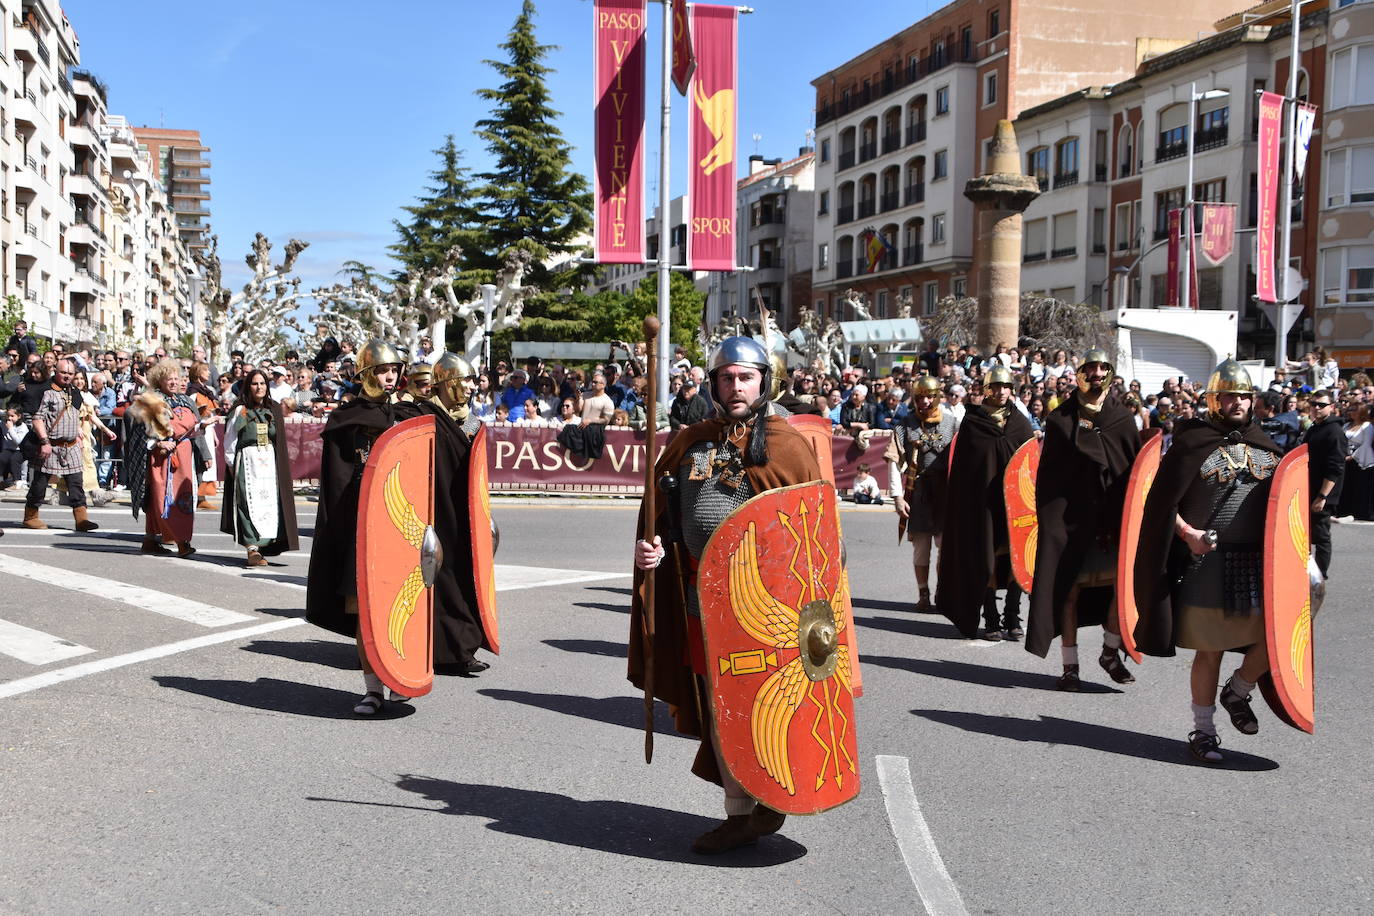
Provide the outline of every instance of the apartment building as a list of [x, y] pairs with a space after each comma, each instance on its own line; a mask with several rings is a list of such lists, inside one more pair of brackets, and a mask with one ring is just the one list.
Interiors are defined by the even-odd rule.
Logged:
[[[1284, 92], [1288, 78], [1291, 32], [1287, 3], [1279, 0], [1218, 21], [1216, 34], [1143, 61], [1133, 78], [1109, 86], [1084, 88], [1022, 112], [1015, 124], [1027, 174], [1039, 178], [1042, 194], [1024, 214], [1022, 288], [1107, 308], [1159, 308], [1166, 299], [1168, 212], [1184, 205], [1188, 168], [1188, 133], [1193, 132], [1193, 200], [1238, 203], [1235, 252], [1219, 266], [1198, 260], [1198, 308], [1236, 312], [1237, 355], [1242, 358], [1273, 357], [1273, 328], [1252, 301], [1255, 285], [1254, 230], [1257, 220], [1257, 171], [1258, 89]], [[1299, 96], [1321, 99], [1326, 73], [1327, 11], [1319, 8], [1303, 16], [1300, 33]], [[1319, 198], [1295, 191], [1292, 263], [1309, 281], [1313, 275]], [[1323, 113], [1319, 112], [1304, 185], [1318, 188], [1324, 138]], [[1312, 336], [1310, 319], [1292, 332], [1293, 341]], [[1189, 124], [1189, 94], [1208, 95], [1196, 103], [1194, 123]], [[1306, 288], [1298, 299], [1310, 309], [1314, 294]]]
[[784, 331], [796, 325], [797, 309], [811, 302], [815, 195], [814, 190], [815, 152], [807, 147], [791, 160], [765, 159], [757, 154], [749, 158], [750, 174], [737, 182], [736, 263], [753, 270], [710, 274], [706, 310], [707, 325], [713, 325], [723, 316], [756, 314], [760, 302], [771, 311]]
[[101, 346], [172, 347], [190, 330], [192, 279], [197, 272], [182, 232], [198, 241], [206, 226], [178, 227], [152, 155], [142, 150], [124, 118], [107, 112], [107, 89], [94, 74], [81, 68], [80, 42], [58, 4], [49, 0], [0, 0], [0, 294], [20, 297], [29, 326], [40, 336]]
[[183, 243], [191, 251], [207, 247], [210, 228], [210, 174], [209, 146], [203, 145], [199, 131], [140, 126], [133, 128], [134, 134], [153, 159], [158, 179], [163, 183]]
[[837, 319], [837, 301], [850, 286], [865, 293], [875, 317], [891, 317], [899, 296], [911, 295], [919, 313], [931, 314], [944, 295], [974, 295], [973, 206], [963, 195], [964, 182], [982, 171], [997, 121], [1083, 86], [1112, 83], [1131, 76], [1145, 55], [1180, 46], [1211, 30], [1213, 20], [1233, 9], [1227, 0], [1165, 1], [1126, 5], [1102, 0], [1053, 5], [1008, 0], [957, 0], [812, 81], [816, 93], [815, 260], [812, 298], [817, 309]]
[[1315, 233], [1321, 285], [1315, 298], [1315, 341], [1333, 351], [1344, 367], [1374, 367], [1374, 1], [1337, 0], [1329, 11], [1325, 90], [1323, 106], [1320, 161], [1309, 159], [1309, 169], [1319, 165], [1322, 173], [1309, 178], [1309, 187], [1319, 189], [1319, 233]]

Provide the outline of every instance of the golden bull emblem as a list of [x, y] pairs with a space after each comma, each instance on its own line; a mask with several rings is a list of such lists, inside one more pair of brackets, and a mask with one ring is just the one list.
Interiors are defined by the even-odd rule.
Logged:
[[709, 96], [705, 96], [699, 81], [695, 84], [695, 100], [702, 119], [716, 142], [699, 164], [704, 171], [704, 175], [708, 176], [718, 169], [732, 164], [734, 159], [736, 119], [735, 114], [735, 93], [733, 89], [722, 89]]

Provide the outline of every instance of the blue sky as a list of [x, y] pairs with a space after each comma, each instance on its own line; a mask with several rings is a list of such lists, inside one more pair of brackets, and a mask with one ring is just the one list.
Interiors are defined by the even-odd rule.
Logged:
[[[199, 129], [212, 152], [212, 218], [227, 278], [234, 287], [248, 276], [242, 258], [257, 230], [274, 242], [274, 256], [293, 235], [312, 244], [297, 263], [304, 289], [331, 282], [342, 261], [353, 258], [390, 271], [393, 266], [384, 249], [394, 239], [391, 221], [422, 189], [444, 135], [452, 132], [469, 165], [480, 171], [489, 161], [471, 126], [489, 112], [474, 90], [499, 85], [495, 72], [481, 61], [495, 57], [521, 7], [520, 0], [396, 0], [392, 2], [221, 0], [144, 0], [134, 5], [98, 0], [65, 0], [63, 6], [81, 41], [82, 64], [110, 85], [110, 110], [134, 124]], [[833, 1], [761, 0], [741, 22], [740, 161], [756, 150], [764, 156], [793, 156], [805, 141], [815, 101], [809, 81], [939, 7], [933, 0], [867, 2], [856, 15], [842, 15]], [[542, 43], [559, 45], [546, 62], [557, 71], [549, 81], [562, 132], [574, 148], [574, 169], [591, 174], [591, 3], [587, 0], [538, 0], [535, 30]], [[646, 166], [657, 176], [657, 88], [660, 6], [650, 2], [650, 144]], [[674, 95], [673, 148], [679, 166], [685, 149], [685, 100]], [[682, 193], [685, 172], [674, 167], [673, 194]]]

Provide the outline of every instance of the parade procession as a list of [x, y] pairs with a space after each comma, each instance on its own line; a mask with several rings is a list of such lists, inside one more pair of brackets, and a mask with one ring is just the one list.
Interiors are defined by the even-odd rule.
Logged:
[[[190, 8], [169, 57], [108, 51], [144, 39], [125, 16], [92, 0], [0, 0], [3, 198], [0, 202], [0, 775], [6, 786], [0, 913], [823, 913], [1374, 912], [1374, 847], [1359, 815], [1374, 799], [1359, 767], [1373, 722], [1360, 679], [1374, 540], [1374, 145], [1374, 96], [1359, 75], [1374, 58], [1374, 3], [1276, 0], [1239, 11], [1219, 0], [1130, 9], [1092, 0], [1052, 8], [1005, 0], [878, 4], [844, 17], [812, 0], [771, 8], [669, 0], [423, 4], [390, 18], [307, 0], [272, 13]], [[357, 129], [370, 110], [387, 110], [386, 156]], [[245, 258], [221, 257], [220, 238], [251, 239]], [[242, 92], [244, 73], [289, 93]], [[164, 79], [169, 59], [195, 94]]]

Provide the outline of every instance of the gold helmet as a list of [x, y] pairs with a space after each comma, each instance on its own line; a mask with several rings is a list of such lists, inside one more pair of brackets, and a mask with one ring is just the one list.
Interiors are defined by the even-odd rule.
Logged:
[[993, 385], [1002, 384], [1015, 387], [1014, 376], [1008, 368], [999, 365], [988, 371], [983, 380], [983, 385], [985, 390]]
[[1091, 364], [1102, 364], [1107, 368], [1108, 372], [1102, 387], [1106, 389], [1111, 385], [1114, 378], [1114, 366], [1111, 359], [1106, 351], [1099, 347], [1091, 347], [1083, 354], [1076, 371], [1076, 383], [1080, 392], [1086, 394], [1090, 391], [1090, 386], [1085, 376], [1084, 370]]
[[432, 366], [434, 392], [447, 406], [459, 406], [464, 405], [469, 401], [468, 380], [475, 382], [476, 372], [463, 358], [449, 351], [445, 351]]
[[428, 384], [432, 383], [433, 375], [433, 367], [426, 363], [420, 363], [412, 366], [407, 373], [408, 380], [412, 383]]
[[1229, 357], [1215, 368], [1209, 379], [1205, 394], [1205, 398], [1209, 414], [1215, 417], [1221, 415], [1219, 395], [1226, 394], [1254, 395], [1254, 385], [1247, 369], [1235, 360]]
[[359, 353], [356, 364], [364, 395], [372, 399], [379, 399], [388, 393], [377, 380], [375, 373], [382, 366], [395, 365], [399, 368], [404, 368], [405, 360], [393, 346], [378, 338], [370, 338]]
[[789, 380], [786, 362], [783, 356], [776, 352], [771, 352], [769, 358], [771, 369], [771, 400], [776, 401], [781, 397], [785, 390]]
[[913, 389], [913, 396], [926, 395], [938, 398], [942, 390], [939, 381], [932, 376], [927, 374], [921, 376], [916, 382]]

